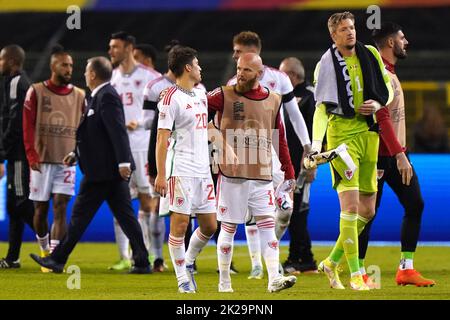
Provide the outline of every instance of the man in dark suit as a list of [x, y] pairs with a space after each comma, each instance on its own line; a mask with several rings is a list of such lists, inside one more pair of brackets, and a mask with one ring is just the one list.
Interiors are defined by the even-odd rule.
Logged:
[[116, 219], [130, 241], [133, 254], [134, 265], [129, 273], [151, 273], [148, 258], [148, 253], [145, 246], [141, 229], [133, 211], [129, 190], [128, 180], [134, 167], [134, 162], [131, 154], [128, 136], [126, 131], [123, 107], [120, 97], [115, 90], [109, 83], [112, 73], [112, 67], [110, 61], [103, 57], [95, 57], [88, 60], [85, 75], [87, 85], [92, 91], [90, 100], [77, 131], [77, 141], [76, 150], [65, 157], [64, 161], [65, 165], [74, 165], [76, 158], [84, 175], [79, 192], [73, 207], [71, 220], [67, 234], [60, 244], [49, 257], [42, 258], [34, 254], [30, 255], [37, 263], [58, 273], [62, 272], [65, 264], [70, 254], [88, 226], [101, 204], [106, 200]]

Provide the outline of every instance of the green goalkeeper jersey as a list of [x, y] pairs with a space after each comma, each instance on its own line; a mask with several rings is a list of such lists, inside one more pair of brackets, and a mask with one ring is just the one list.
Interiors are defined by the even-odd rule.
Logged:
[[[356, 113], [354, 118], [345, 118], [341, 116], [333, 114], [328, 114], [327, 138], [329, 147], [333, 147], [350, 140], [357, 134], [368, 130], [368, 127], [365, 116], [361, 115], [357, 113], [358, 107], [364, 103], [364, 94], [363, 87], [364, 81], [363, 75], [358, 57], [355, 54], [350, 57], [344, 57], [351, 81], [353, 95], [353, 99]], [[389, 77], [381, 57], [379, 53], [375, 47], [367, 45], [366, 47], [373, 53], [377, 60], [385, 82], [389, 92], [389, 96], [387, 104], [389, 104], [393, 97], [393, 92]], [[314, 72], [314, 84], [316, 84], [320, 67], [320, 63], [319, 61]], [[325, 113], [326, 108], [324, 104], [322, 104], [317, 108], [321, 108], [323, 113]], [[323, 140], [323, 133], [321, 137], [313, 137], [313, 140]]]

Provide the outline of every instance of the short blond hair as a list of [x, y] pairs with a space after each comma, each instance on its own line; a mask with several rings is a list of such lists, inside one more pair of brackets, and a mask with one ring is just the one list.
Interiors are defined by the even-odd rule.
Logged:
[[258, 34], [254, 32], [250, 31], [243, 31], [233, 37], [233, 45], [237, 44], [245, 46], [253, 46], [257, 48], [260, 51], [262, 47], [261, 40]]
[[343, 20], [350, 19], [354, 22], [355, 22], [354, 15], [350, 12], [346, 11], [344, 12], [338, 13], [334, 13], [328, 20], [328, 27], [330, 34], [331, 34], [336, 31], [337, 27]]

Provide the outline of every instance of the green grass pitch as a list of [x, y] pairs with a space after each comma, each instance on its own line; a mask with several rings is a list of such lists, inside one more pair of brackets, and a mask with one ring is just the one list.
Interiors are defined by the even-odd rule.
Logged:
[[[420, 299], [450, 300], [450, 247], [419, 247], [415, 257], [415, 266], [424, 276], [436, 279], [437, 285], [431, 288], [400, 287], [395, 284], [395, 274], [399, 258], [399, 247], [370, 247], [365, 266], [376, 265], [381, 268], [381, 289], [368, 292], [355, 292], [348, 288], [348, 272], [345, 268], [341, 278], [347, 290], [334, 290], [329, 288], [327, 279], [321, 274], [299, 275], [297, 283], [293, 288], [277, 293], [267, 293], [267, 279], [259, 280], [247, 280], [250, 267], [250, 262], [246, 246], [236, 246], [234, 250], [234, 262], [240, 273], [232, 276], [232, 284], [235, 292], [231, 294], [217, 292], [218, 275], [216, 271], [217, 259], [214, 245], [210, 245], [201, 253], [197, 261], [199, 272], [196, 277], [199, 289], [197, 294], [184, 295], [177, 293], [177, 285], [166, 247], [165, 254], [170, 270], [164, 273], [145, 275], [131, 275], [110, 271], [106, 268], [117, 260], [117, 248], [115, 244], [107, 243], [80, 243], [75, 249], [66, 267], [72, 265], [78, 265], [81, 271], [80, 289], [68, 289], [67, 284], [70, 274], [47, 274], [41, 273], [38, 265], [29, 258], [29, 252], [39, 253], [37, 243], [24, 243], [21, 256], [22, 268], [13, 270], [0, 269], [0, 299], [111, 299], [190, 300], [202, 299], [225, 300], [269, 300], [282, 299], [287, 300], [340, 299], [350, 300], [357, 299]], [[313, 248], [316, 260], [320, 261], [329, 253], [330, 247], [317, 246]], [[287, 255], [287, 246], [281, 246], [281, 262]], [[7, 248], [6, 243], [0, 243], [0, 252], [4, 255]]]

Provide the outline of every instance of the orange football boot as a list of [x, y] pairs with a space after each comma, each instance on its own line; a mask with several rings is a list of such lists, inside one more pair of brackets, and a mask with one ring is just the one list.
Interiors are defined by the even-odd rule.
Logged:
[[398, 269], [396, 276], [396, 281], [397, 285], [401, 285], [403, 286], [410, 285], [414, 285], [418, 287], [431, 287], [435, 285], [436, 284], [434, 280], [425, 278], [417, 271], [414, 269], [410, 269], [402, 270]]

